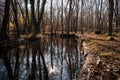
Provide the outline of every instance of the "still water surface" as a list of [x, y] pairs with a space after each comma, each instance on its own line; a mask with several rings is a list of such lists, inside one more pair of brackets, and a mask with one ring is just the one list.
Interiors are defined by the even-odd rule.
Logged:
[[9, 80], [7, 79], [16, 80], [76, 80], [79, 74], [80, 70], [82, 66], [82, 62], [81, 45], [80, 47], [81, 43], [78, 40], [74, 39], [63, 39], [58, 36], [54, 37], [48, 37], [44, 38], [34, 41], [27, 41], [27, 43], [23, 45], [21, 45], [17, 48], [13, 49], [12, 50], [8, 52], [7, 56], [5, 55], [0, 58], [0, 80]]

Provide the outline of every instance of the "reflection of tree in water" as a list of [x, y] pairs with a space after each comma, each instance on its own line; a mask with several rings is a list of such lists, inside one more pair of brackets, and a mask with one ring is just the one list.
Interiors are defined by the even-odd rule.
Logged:
[[19, 64], [20, 66], [19, 59], [19, 52], [20, 54], [19, 48], [16, 49], [15, 58], [16, 62], [15, 62], [14, 75], [14, 79], [17, 80], [18, 80], [19, 76]]
[[[8, 78], [10, 80], [14, 80], [13, 75], [12, 69], [11, 66], [10, 61], [7, 54], [9, 53], [7, 52], [9, 51], [5, 50], [3, 52], [2, 50], [1, 58], [2, 56], [3, 63], [5, 66], [6, 70], [4, 72], [8, 71], [7, 72]], [[5, 75], [1, 76], [3, 79], [6, 78], [6, 74], [4, 78], [4, 76]], [[2, 69], [2, 68], [1, 67], [1, 69]]]
[[67, 79], [72, 80], [77, 78], [77, 74], [80, 72], [81, 62], [81, 56], [78, 44], [78, 41], [73, 39], [64, 39], [57, 37], [59, 36], [55, 37], [53, 35], [53, 37], [45, 39], [45, 38], [34, 41], [27, 41], [27, 43], [18, 47], [19, 48], [12, 49], [14, 50], [9, 51], [9, 56], [2, 56], [4, 57], [3, 59], [6, 64], [8, 64], [4, 66], [7, 66], [6, 69], [9, 75], [8, 76], [13, 80], [12, 78], [14, 78], [16, 80], [20, 79], [25, 80], [50, 80], [65, 80]]
[[77, 44], [78, 44], [77, 40], [71, 39], [67, 39], [66, 42], [65, 46], [66, 44], [66, 49], [65, 56], [66, 54], [65, 58], [68, 66], [68, 72], [70, 76], [70, 78], [71, 80], [77, 77], [77, 75], [79, 72], [80, 68], [80, 64], [79, 64], [81, 56], [80, 55], [79, 49]]
[[[45, 79], [48, 80], [48, 71], [47, 71], [47, 68], [45, 63], [44, 55], [43, 55], [42, 51], [44, 51], [42, 49], [43, 49], [41, 45], [42, 43], [41, 43], [41, 40], [37, 40], [37, 41], [31, 43], [31, 48], [32, 48], [32, 63], [31, 66], [32, 66], [32, 69], [31, 69], [31, 75], [30, 78], [31, 80], [36, 80], [37, 77], [37, 75], [39, 75], [39, 77], [42, 80], [42, 74], [44, 76], [43, 79]], [[36, 58], [37, 58], [37, 56], [40, 56], [38, 57], [38, 61], [37, 61], [38, 63], [36, 64]], [[40, 70], [38, 72], [39, 72], [39, 74], [37, 74], [37, 68]], [[43, 71], [41, 71], [41, 69], [43, 68]], [[37, 64], [40, 66], [37, 66]], [[44, 72], [42, 73], [42, 72]], [[44, 47], [44, 46], [43, 46]], [[41, 48], [42, 48], [42, 49]], [[42, 64], [41, 64], [42, 63]], [[42, 66], [43, 66], [43, 67]]]

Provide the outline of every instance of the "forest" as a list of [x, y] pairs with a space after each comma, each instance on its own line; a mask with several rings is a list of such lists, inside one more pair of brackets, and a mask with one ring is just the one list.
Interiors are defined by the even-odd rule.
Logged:
[[120, 0], [0, 0], [0, 68], [1, 66], [0, 73], [0, 80], [120, 80], [120, 22]]

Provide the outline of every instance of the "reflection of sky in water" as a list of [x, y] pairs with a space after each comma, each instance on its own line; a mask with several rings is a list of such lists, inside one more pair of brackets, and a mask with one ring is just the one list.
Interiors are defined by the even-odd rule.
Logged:
[[[63, 42], [63, 46], [62, 48], [61, 42], [57, 41], [59, 42], [56, 46], [56, 43], [52, 43], [52, 47], [51, 45], [47, 43], [46, 46], [47, 44], [47, 50], [42, 53], [44, 57], [46, 66], [48, 71], [48, 75], [50, 79], [51, 80], [70, 80], [71, 73], [72, 75], [72, 79], [74, 79], [78, 76], [77, 75], [80, 71], [81, 57], [80, 53], [79, 46], [77, 46], [77, 52], [75, 47], [71, 47], [69, 52], [71, 53], [68, 53], [67, 48], [65, 42]], [[24, 49], [20, 50], [19, 57], [19, 63], [20, 61], [19, 70], [19, 80], [24, 80], [28, 79], [29, 75], [33, 72], [31, 71], [32, 67], [33, 55], [35, 53], [32, 53], [32, 44], [31, 47], [29, 49], [29, 53], [27, 56], [27, 51], [24, 51]], [[36, 80], [40, 79], [39, 78], [39, 67], [40, 69], [39, 63], [39, 59], [40, 59], [41, 66], [41, 70], [42, 74], [41, 72], [42, 76], [44, 71], [43, 64], [43, 62], [40, 55], [40, 57], [39, 57], [39, 53], [37, 53], [35, 57], [36, 72], [35, 75], [37, 79]], [[11, 52], [15, 53], [11, 55], [10, 59], [12, 70], [13, 72], [15, 68], [16, 58], [14, 54], [16, 53], [13, 51]], [[1, 63], [0, 67], [2, 67], [2, 69], [0, 69], [0, 74], [4, 74], [3, 75], [3, 76], [7, 76], [7, 72], [5, 72], [6, 70], [5, 71], [5, 66], [4, 66], [2, 61], [0, 58], [0, 63]], [[0, 80], [2, 76], [2, 75], [0, 75]], [[52, 51], [52, 55], [51, 53]], [[71, 64], [71, 68], [70, 66]]]

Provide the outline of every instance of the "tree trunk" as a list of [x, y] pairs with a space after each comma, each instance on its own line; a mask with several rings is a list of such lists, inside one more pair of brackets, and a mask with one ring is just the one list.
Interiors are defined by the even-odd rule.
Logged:
[[77, 7], [76, 14], [76, 20], [75, 27], [76, 25], [75, 32], [76, 33], [77, 33], [78, 27], [78, 23], [79, 11], [79, 0], [77, 0], [76, 9]]
[[[9, 16], [10, 4], [10, 0], [6, 0], [5, 3], [4, 13], [2, 25], [1, 29], [1, 33], [3, 36], [1, 39], [8, 39], [7, 30], [7, 26], [9, 22]], [[4, 36], [4, 35], [5, 35], [6, 36]], [[1, 36], [0, 35], [0, 37], [1, 37]]]
[[71, 17], [72, 5], [72, 0], [70, 0], [69, 6], [69, 10], [68, 19], [68, 25], [67, 32], [68, 36], [70, 34], [69, 31], [70, 33], [70, 29], [71, 23], [70, 25], [71, 21]]
[[116, 5], [115, 3], [116, 7], [115, 5], [115, 11], [116, 23], [116, 32], [118, 32], [118, 28], [117, 30], [118, 26], [118, 2], [120, 1], [116, 0]]
[[54, 0], [51, 0], [51, 4], [50, 11], [51, 9], [50, 14], [51, 21], [50, 19], [51, 29], [51, 34], [53, 34], [53, 30], [52, 27], [53, 29], [52, 24], [52, 1]]
[[62, 31], [62, 35], [63, 33], [63, 0], [61, 0], [62, 11], [61, 14], [61, 19]]
[[81, 0], [81, 34], [83, 34], [83, 0]]
[[108, 33], [111, 37], [112, 35], [112, 29], [113, 25], [112, 27], [113, 17], [113, 13], [114, 1], [113, 0], [109, 0], [109, 20]]
[[13, 12], [14, 12], [14, 19], [16, 28], [17, 34], [18, 39], [20, 36], [20, 32], [18, 22], [18, 12], [17, 5], [17, 1], [15, 0], [16, 1], [11, 0]]

